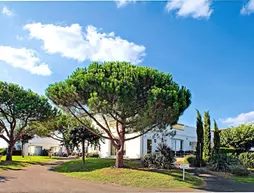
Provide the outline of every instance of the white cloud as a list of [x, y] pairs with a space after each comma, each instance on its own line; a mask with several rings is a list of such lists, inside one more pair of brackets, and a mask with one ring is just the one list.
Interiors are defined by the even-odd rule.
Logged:
[[242, 113], [235, 117], [230, 117], [226, 119], [220, 119], [219, 121], [224, 124], [228, 124], [230, 126], [236, 126], [243, 123], [249, 123], [254, 122], [254, 111], [253, 111], [246, 113]]
[[213, 11], [211, 8], [211, 0], [171, 0], [169, 1], [168, 1], [166, 6], [166, 10], [169, 11], [177, 10], [177, 15], [180, 16], [185, 17], [190, 16], [194, 18], [209, 18]]
[[136, 2], [136, 0], [115, 0], [116, 4], [117, 4], [117, 8], [121, 8], [125, 6], [129, 3], [134, 2]]
[[10, 17], [14, 16], [14, 14], [8, 7], [4, 6], [2, 10], [2, 14], [3, 14]]
[[248, 15], [254, 12], [254, 0], [249, 0], [249, 2], [245, 5], [243, 6], [240, 12], [240, 13], [244, 15]]
[[51, 74], [51, 71], [46, 63], [41, 63], [39, 58], [36, 56], [36, 52], [34, 50], [23, 48], [14, 48], [7, 46], [0, 46], [0, 61], [3, 61], [8, 64], [16, 68], [21, 68], [30, 72], [33, 74], [41, 75], [43, 76], [47, 76]]
[[59, 53], [63, 57], [71, 58], [82, 62], [86, 60], [97, 61], [125, 61], [137, 64], [143, 61], [143, 57], [145, 56], [145, 47], [142, 45], [138, 45], [132, 42], [125, 40], [118, 36], [115, 36], [114, 32], [109, 33], [105, 33], [99, 32], [96, 27], [91, 26], [87, 26], [84, 32], [82, 28], [79, 24], [73, 24], [69, 26], [63, 26], [50, 24], [32, 23], [24, 26], [24, 29], [29, 30], [29, 34], [30, 38], [34, 38], [43, 41], [43, 49], [47, 52], [51, 54]]

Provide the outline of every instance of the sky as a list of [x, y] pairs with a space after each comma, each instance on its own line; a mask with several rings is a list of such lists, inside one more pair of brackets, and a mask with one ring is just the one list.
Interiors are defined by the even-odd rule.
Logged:
[[196, 108], [202, 113], [209, 110], [212, 119], [216, 120], [220, 128], [230, 127], [246, 122], [254, 121], [254, 35], [254, 0], [233, 0], [229, 1], [201, 0], [177, 0], [154, 2], [141, 2], [133, 1], [89, 2], [0, 2], [0, 80], [19, 84], [25, 88], [29, 88], [43, 96], [49, 84], [66, 79], [76, 68], [88, 66], [93, 61], [127, 61], [136, 65], [149, 66], [173, 75], [174, 80], [181, 85], [186, 86], [192, 92], [192, 103], [180, 118], [179, 122], [188, 125], [195, 126], [196, 116]]

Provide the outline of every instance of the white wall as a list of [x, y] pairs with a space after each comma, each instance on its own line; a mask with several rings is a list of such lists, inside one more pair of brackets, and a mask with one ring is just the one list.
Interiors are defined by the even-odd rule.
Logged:
[[[193, 146], [189, 143], [191, 142], [195, 142], [196, 140], [196, 129], [193, 127], [188, 126], [184, 126], [184, 130], [172, 129], [176, 131], [176, 135], [173, 138], [169, 136], [163, 138], [166, 139], [166, 144], [167, 142], [168, 146], [174, 150], [176, 149], [177, 151], [180, 150], [180, 140], [183, 140], [183, 151], [191, 151], [193, 150]], [[157, 150], [157, 145], [162, 142], [162, 138], [160, 133], [159, 136], [154, 136], [154, 132], [150, 132], [142, 136], [141, 141], [142, 139], [141, 145], [142, 151], [141, 155], [143, 156], [143, 155], [147, 154], [147, 140], [150, 139], [152, 140], [152, 152], [155, 152], [156, 148]], [[175, 140], [177, 141], [176, 146], [175, 148]], [[170, 131], [170, 128], [167, 129]]]
[[24, 154], [27, 155], [29, 154], [27, 153], [34, 154], [35, 152], [35, 147], [37, 146], [42, 147], [42, 151], [44, 149], [49, 150], [51, 148], [53, 153], [58, 153], [65, 152], [65, 148], [61, 146], [60, 142], [51, 138], [43, 138], [35, 137], [26, 144], [24, 146]]
[[[125, 144], [126, 149], [125, 147], [126, 152], [124, 157], [127, 158], [133, 159], [140, 158], [141, 153], [140, 150], [141, 150], [140, 148], [141, 140], [139, 136], [138, 138], [128, 141]], [[114, 157], [116, 156], [112, 155], [111, 154], [111, 141], [106, 139], [105, 141], [104, 139], [104, 143], [101, 143], [101, 147], [100, 151], [98, 150], [94, 150], [94, 148], [93, 147], [89, 147], [88, 152], [90, 153], [94, 152], [98, 152], [101, 158]], [[130, 134], [126, 135], [126, 138], [132, 137], [138, 135], [136, 134]]]
[[[7, 143], [4, 139], [0, 138], [0, 148], [7, 148], [8, 147]], [[5, 133], [4, 134], [5, 136]]]

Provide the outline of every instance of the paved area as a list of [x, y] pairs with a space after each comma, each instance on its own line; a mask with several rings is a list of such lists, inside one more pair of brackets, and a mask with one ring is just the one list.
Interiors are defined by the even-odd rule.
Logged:
[[224, 192], [254, 192], [254, 184], [248, 184], [242, 183], [216, 176], [205, 172], [199, 175], [204, 178], [206, 182], [205, 186], [198, 189], [171, 189], [167, 190], [163, 189], [144, 189], [134, 188], [112, 184], [105, 184], [97, 182], [92, 182], [75, 178], [69, 177], [59, 173], [50, 170], [53, 165], [61, 163], [61, 161], [53, 164], [35, 165], [17, 170], [12, 170], [4, 171], [0, 173], [0, 193], [67, 193], [80, 193], [91, 192], [95, 193], [114, 192]]
[[216, 192], [254, 192], [254, 184], [250, 184], [238, 182], [233, 180], [222, 177], [216, 176], [206, 171], [205, 171], [199, 176], [205, 179], [206, 185], [203, 187], [199, 189], [203, 191]]
[[53, 166], [45, 164], [44, 166], [40, 165], [35, 165], [17, 170], [11, 170], [5, 171], [0, 173], [0, 193], [81, 193], [90, 192], [94, 193], [113, 192], [159, 192], [164, 191], [169, 192], [192, 191], [196, 191], [193, 189], [178, 189], [168, 190], [156, 189], [152, 190], [127, 187], [118, 185], [110, 184], [106, 184], [88, 181], [70, 177], [48, 170]]

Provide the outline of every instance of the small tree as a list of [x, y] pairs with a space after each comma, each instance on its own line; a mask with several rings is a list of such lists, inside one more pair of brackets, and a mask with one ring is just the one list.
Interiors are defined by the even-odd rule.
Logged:
[[[102, 64], [94, 62], [88, 68], [78, 69], [66, 80], [49, 86], [46, 93], [47, 95], [55, 104], [69, 112], [81, 122], [80, 117], [86, 116], [92, 120], [103, 134], [102, 137], [111, 141], [112, 145], [116, 148], [116, 168], [123, 167], [124, 146], [125, 142], [139, 137], [152, 130], [164, 129], [172, 125], [176, 124], [179, 118], [189, 106], [191, 102], [191, 94], [189, 90], [184, 87], [181, 87], [173, 81], [171, 73], [163, 73], [151, 68], [133, 65], [125, 62], [106, 62]], [[115, 127], [109, 126], [109, 120], [115, 121]], [[84, 127], [96, 134], [90, 127], [82, 123]], [[128, 134], [135, 134], [131, 136]]]
[[52, 107], [46, 98], [35, 93], [30, 90], [26, 90], [19, 86], [11, 83], [9, 84], [5, 82], [0, 82], [0, 138], [4, 139], [8, 143], [8, 147], [6, 159], [8, 161], [12, 161], [12, 155], [14, 146], [16, 142], [20, 139], [23, 134], [28, 134], [33, 132], [33, 128], [27, 126], [32, 122], [35, 121], [43, 121], [56, 114], [57, 110], [52, 108]]
[[206, 112], [204, 112], [204, 139], [203, 152], [203, 156], [205, 160], [209, 160], [211, 155], [211, 129], [210, 116], [208, 111]]
[[213, 146], [213, 152], [214, 154], [218, 154], [220, 149], [220, 136], [219, 132], [220, 132], [217, 125], [216, 121], [214, 119], [214, 131]]
[[196, 152], [196, 156], [197, 166], [200, 167], [201, 167], [201, 165], [203, 157], [203, 139], [204, 135], [203, 126], [202, 118], [200, 113], [197, 109], [197, 114], [196, 127], [197, 139]]
[[[81, 147], [82, 155], [82, 165], [84, 168], [85, 160], [85, 142], [87, 142], [87, 146], [91, 145], [95, 147], [100, 147], [100, 143], [101, 139], [98, 135], [96, 135], [89, 130], [84, 127], [78, 127], [80, 128], [75, 128], [70, 131], [70, 139], [73, 146], [79, 149], [79, 144], [81, 144], [82, 148]], [[96, 131], [95, 128], [94, 130]]]
[[77, 119], [68, 114], [58, 114], [58, 115], [49, 120], [47, 120], [43, 122], [35, 122], [33, 126], [37, 128], [36, 130], [38, 135], [41, 137], [49, 137], [58, 141], [63, 145], [65, 146], [68, 156], [71, 154], [71, 146], [70, 131], [75, 128], [81, 126], [80, 122], [77, 121]]
[[22, 157], [24, 157], [24, 144], [28, 143], [30, 140], [34, 138], [34, 135], [32, 134], [22, 134], [20, 139], [19, 140], [20, 144], [21, 142], [21, 147]]
[[254, 126], [251, 122], [250, 124], [242, 124], [238, 126], [226, 129], [224, 129], [220, 131], [220, 135], [221, 145], [227, 147], [233, 147], [239, 151], [242, 152], [246, 152], [250, 150], [250, 149], [254, 144]]

